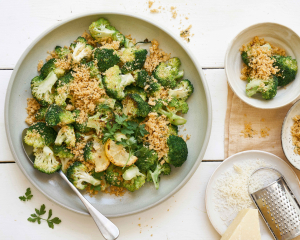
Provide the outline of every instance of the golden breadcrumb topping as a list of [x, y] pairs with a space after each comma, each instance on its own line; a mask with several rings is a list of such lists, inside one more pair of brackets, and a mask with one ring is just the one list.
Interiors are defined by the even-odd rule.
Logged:
[[44, 61], [42, 60], [41, 60], [38, 62], [37, 69], [39, 73], [41, 69], [44, 64]]
[[101, 49], [105, 48], [107, 49], [111, 49], [118, 50], [120, 47], [120, 42], [118, 41], [114, 41], [110, 43], [106, 43], [99, 48]]
[[145, 123], [145, 128], [149, 133], [150, 134], [144, 136], [144, 138], [143, 138], [145, 142], [149, 143], [149, 149], [153, 149], [153, 150], [157, 151], [158, 155], [159, 160], [160, 159], [167, 155], [169, 149], [167, 144], [168, 132], [169, 131], [168, 126], [169, 123], [165, 115], [158, 116], [158, 114], [153, 112], [149, 113], [146, 119], [143, 123], [144, 125]]
[[56, 51], [47, 51], [48, 55], [49, 54], [46, 58], [46, 62], [53, 58], [58, 59], [58, 55], [54, 52]]
[[93, 46], [94, 47], [98, 46], [97, 45], [97, 42], [93, 39], [91, 35], [85, 31], [81, 36], [82, 37], [83, 37], [87, 40], [87, 44], [89, 44]]
[[159, 49], [159, 43], [154, 39], [151, 41], [152, 45], [149, 50], [150, 50], [150, 54], [147, 57], [144, 66], [147, 72], [151, 73], [158, 65], [160, 62], [164, 62], [169, 60], [171, 56], [171, 54], [169, 54], [165, 53], [162, 49]]
[[25, 120], [25, 121], [28, 125], [32, 125], [35, 121], [36, 123], [35, 115], [40, 108], [40, 104], [33, 98], [27, 98], [27, 108], [26, 108], [28, 116], [27, 117]]
[[294, 121], [294, 122], [291, 128], [292, 142], [295, 147], [294, 150], [295, 153], [300, 155], [300, 115], [297, 115], [292, 118]]
[[56, 67], [59, 68], [60, 68], [67, 71], [68, 70], [70, 70], [72, 66], [71, 67], [72, 61], [72, 54], [70, 53], [65, 57], [67, 58], [61, 59], [56, 59], [55, 64]]

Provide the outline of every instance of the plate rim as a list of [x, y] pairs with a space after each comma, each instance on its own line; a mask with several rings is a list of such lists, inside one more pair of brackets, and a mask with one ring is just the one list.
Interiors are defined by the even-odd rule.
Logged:
[[227, 79], [227, 81], [231, 89], [239, 98], [241, 100], [245, 103], [253, 107], [260, 109], [277, 109], [286, 106], [294, 101], [299, 97], [300, 93], [294, 98], [290, 101], [284, 104], [282, 104], [276, 107], [273, 107], [261, 106], [247, 102], [246, 100], [241, 98], [239, 94], [236, 92], [229, 79], [227, 69], [229, 52], [234, 42], [238, 37], [249, 29], [260, 25], [269, 24], [277, 25], [279, 26], [287, 29], [293, 33], [300, 39], [300, 36], [292, 29], [282, 24], [281, 24], [274, 22], [269, 21], [267, 22], [262, 22], [251, 25], [245, 28], [236, 35], [235, 36], [229, 43], [225, 54], [224, 65], [225, 72]]
[[208, 206], [207, 208], [208, 202], [208, 193], [209, 189], [208, 188], [212, 183], [212, 178], [219, 168], [227, 161], [228, 161], [234, 157], [245, 154], [250, 153], [259, 153], [271, 156], [276, 158], [286, 164], [289, 169], [293, 172], [294, 177], [298, 180], [298, 184], [300, 185], [300, 181], [297, 176], [293, 169], [281, 158], [272, 153], [260, 150], [248, 150], [244, 151], [237, 153], [234, 154], [225, 159], [215, 170], [212, 174], [207, 184], [205, 192], [205, 206], [208, 218], [210, 222], [214, 228], [218, 233], [218, 234], [222, 236], [221, 232], [220, 231], [214, 224], [209, 213]]
[[65, 208], [77, 213], [85, 215], [89, 215], [89, 213], [74, 209], [50, 197], [39, 187], [35, 183], [19, 162], [13, 142], [10, 134], [9, 127], [10, 125], [8, 117], [9, 106], [9, 100], [13, 83], [20, 66], [30, 50], [46, 35], [57, 28], [69, 22], [82, 17], [93, 15], [100, 15], [104, 14], [113, 15], [120, 15], [135, 18], [146, 22], [156, 27], [168, 35], [178, 43], [188, 55], [195, 66], [201, 80], [205, 94], [207, 111], [208, 115], [207, 120], [207, 125], [205, 137], [203, 141], [202, 148], [193, 166], [181, 183], [168, 194], [152, 204], [146, 207], [137, 210], [122, 214], [108, 214], [104, 215], [111, 218], [127, 216], [141, 212], [151, 208], [165, 201], [177, 192], [186, 184], [196, 171], [202, 160], [206, 151], [211, 134], [212, 122], [212, 105], [211, 98], [207, 82], [202, 68], [194, 55], [187, 46], [185, 46], [175, 34], [165, 26], [160, 24], [155, 20], [132, 12], [118, 11], [105, 10], [101, 11], [89, 11], [71, 16], [58, 23], [52, 25], [38, 35], [24, 51], [17, 62], [11, 75], [6, 92], [4, 108], [4, 114], [5, 130], [10, 149], [15, 161], [23, 173], [32, 184], [47, 198], [53, 202]]

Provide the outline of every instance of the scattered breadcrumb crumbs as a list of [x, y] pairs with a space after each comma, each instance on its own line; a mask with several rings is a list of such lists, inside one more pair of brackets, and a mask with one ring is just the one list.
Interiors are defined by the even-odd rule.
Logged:
[[154, 1], [148, 1], [148, 7], [151, 8], [154, 3]]
[[81, 36], [82, 37], [83, 37], [88, 41], [86, 42], [94, 47], [98, 46], [97, 45], [97, 42], [93, 39], [91, 35], [85, 31]]
[[294, 146], [295, 146], [294, 151], [296, 154], [300, 155], [300, 115], [297, 115], [291, 119], [295, 120], [291, 128], [292, 142]]
[[171, 8], [172, 18], [175, 19], [176, 19], [177, 15], [176, 7], [172, 6]]
[[263, 118], [259, 121], [264, 122], [266, 120]]
[[254, 135], [257, 135], [257, 131], [252, 129], [252, 123], [248, 122], [245, 122], [244, 125], [244, 130], [241, 131], [242, 135], [243, 136], [245, 137], [243, 138], [253, 138]]
[[48, 55], [49, 54], [46, 58], [46, 62], [47, 61], [53, 58], [58, 59], [58, 55], [54, 52], [56, 51], [47, 51]]
[[33, 98], [27, 98], [27, 108], [26, 108], [28, 116], [27, 117], [25, 120], [25, 122], [29, 125], [31, 125], [36, 122], [35, 116], [36, 112], [40, 109], [40, 104]]
[[191, 137], [191, 135], [187, 135], [186, 137], [186, 141], [188, 141]]
[[264, 129], [263, 127], [260, 131], [260, 133], [261, 137], [265, 138], [265, 137], [269, 136], [269, 134], [270, 128], [266, 127]]
[[151, 73], [156, 67], [160, 62], [164, 62], [170, 59], [171, 55], [166, 53], [161, 49], [159, 49], [159, 43], [154, 38], [151, 42], [152, 46], [149, 49], [150, 53], [147, 57], [145, 62], [144, 67], [145, 68], [147, 72]]
[[187, 20], [190, 18], [186, 17], [184, 18]]
[[147, 117], [143, 124], [145, 124], [145, 128], [149, 133], [150, 134], [144, 136], [144, 138], [143, 138], [145, 142], [149, 143], [149, 148], [155, 150], [158, 154], [158, 159], [160, 159], [165, 156], [167, 155], [169, 149], [167, 144], [168, 130], [168, 126], [169, 122], [167, 120], [166, 116], [162, 115], [160, 116], [159, 117], [157, 113], [151, 112]]
[[114, 186], [110, 186], [109, 188], [104, 191], [104, 192], [109, 194], [112, 195], [119, 196], [123, 196], [126, 192], [127, 191], [126, 188]]
[[149, 235], [152, 237], [153, 235], [154, 234]]
[[107, 48], [107, 49], [111, 49], [118, 50], [120, 46], [120, 42], [118, 41], [114, 41], [110, 43], [106, 43], [100, 47], [100, 49]]
[[139, 227], [141, 227], [141, 224], [138, 224]]
[[189, 27], [184, 30], [183, 29], [180, 33], [180, 37], [182, 37], [185, 41], [190, 42], [190, 36], [191, 38], [190, 30], [192, 27], [192, 25], [189, 26]]
[[158, 13], [161, 12], [157, 9], [151, 9], [150, 12], [153, 13]]
[[44, 61], [42, 60], [41, 59], [38, 63], [37, 68], [37, 70], [39, 73], [41, 69], [44, 64]]

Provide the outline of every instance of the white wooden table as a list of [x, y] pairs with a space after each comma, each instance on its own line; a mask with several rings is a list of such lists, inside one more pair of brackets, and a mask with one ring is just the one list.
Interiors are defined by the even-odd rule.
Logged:
[[[72, 15], [88, 11], [103, 10], [119, 10], [142, 14], [150, 18], [154, 18], [178, 35], [181, 28], [187, 27], [191, 24], [194, 35], [188, 45], [197, 57], [204, 70], [211, 94], [213, 110], [213, 124], [211, 138], [203, 162], [188, 183], [172, 197], [161, 204], [149, 210], [131, 216], [111, 219], [119, 227], [121, 234], [119, 239], [196, 239], [215, 240], [221, 238], [209, 222], [206, 212], [204, 199], [206, 185], [211, 175], [224, 159], [224, 124], [226, 107], [227, 87], [223, 59], [228, 44], [235, 35], [247, 26], [260, 22], [270, 21], [280, 23], [290, 27], [300, 34], [300, 20], [299, 16], [300, 2], [296, 1], [269, 0], [265, 1], [257, 0], [248, 1], [234, 0], [227, 1], [221, 0], [189, 0], [184, 1], [176, 0], [156, 0], [151, 8], [157, 8], [161, 5], [161, 13], [150, 13], [148, 7], [148, 1], [137, 0], [131, 1], [112, 0], [108, 1], [98, 0], [54, 0], [50, 1], [32, 0], [20, 0], [8, 1], [0, 0], [0, 103], [0, 178], [0, 239], [103, 239], [93, 221], [92, 218], [74, 213], [51, 202], [34, 187], [21, 172], [15, 163], [7, 143], [4, 125], [4, 102], [6, 90], [10, 76], [19, 57], [29, 44], [42, 32], [50, 26]], [[53, 215], [61, 218], [62, 223], [53, 230], [48, 227], [46, 223], [41, 224], [31, 223], [26, 220], [35, 209], [44, 203], [48, 209], [52, 207]], [[22, 202], [17, 198], [24, 193], [27, 187], [31, 187], [34, 197], [30, 202]], [[172, 19], [170, 10], [171, 6], [177, 7], [177, 19]]]

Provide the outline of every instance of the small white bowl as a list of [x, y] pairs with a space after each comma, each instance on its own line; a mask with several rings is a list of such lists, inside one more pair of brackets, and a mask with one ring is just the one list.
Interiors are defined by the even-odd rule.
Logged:
[[293, 145], [292, 141], [291, 128], [294, 123], [293, 119], [292, 118], [297, 115], [300, 115], [300, 100], [296, 101], [298, 102], [295, 102], [286, 115], [286, 116], [283, 122], [281, 136], [282, 149], [286, 157], [289, 161], [296, 169], [300, 170], [300, 155], [296, 154], [294, 151], [295, 146]]
[[278, 89], [277, 95], [272, 100], [265, 100], [261, 98], [259, 94], [257, 94], [251, 98], [247, 96], [245, 91], [247, 82], [240, 79], [242, 66], [243, 66], [241, 56], [239, 49], [243, 44], [247, 44], [256, 36], [264, 39], [274, 45], [286, 50], [287, 56], [292, 56], [292, 58], [296, 58], [299, 63], [300, 59], [300, 38], [294, 31], [287, 27], [279, 24], [267, 22], [269, 23], [261, 23], [248, 27], [237, 35], [230, 43], [225, 56], [225, 69], [227, 76], [228, 82], [231, 88], [240, 99], [246, 103], [254, 107], [264, 109], [274, 109], [282, 107], [294, 101], [300, 95], [300, 74], [298, 73], [295, 80], [283, 88]]

